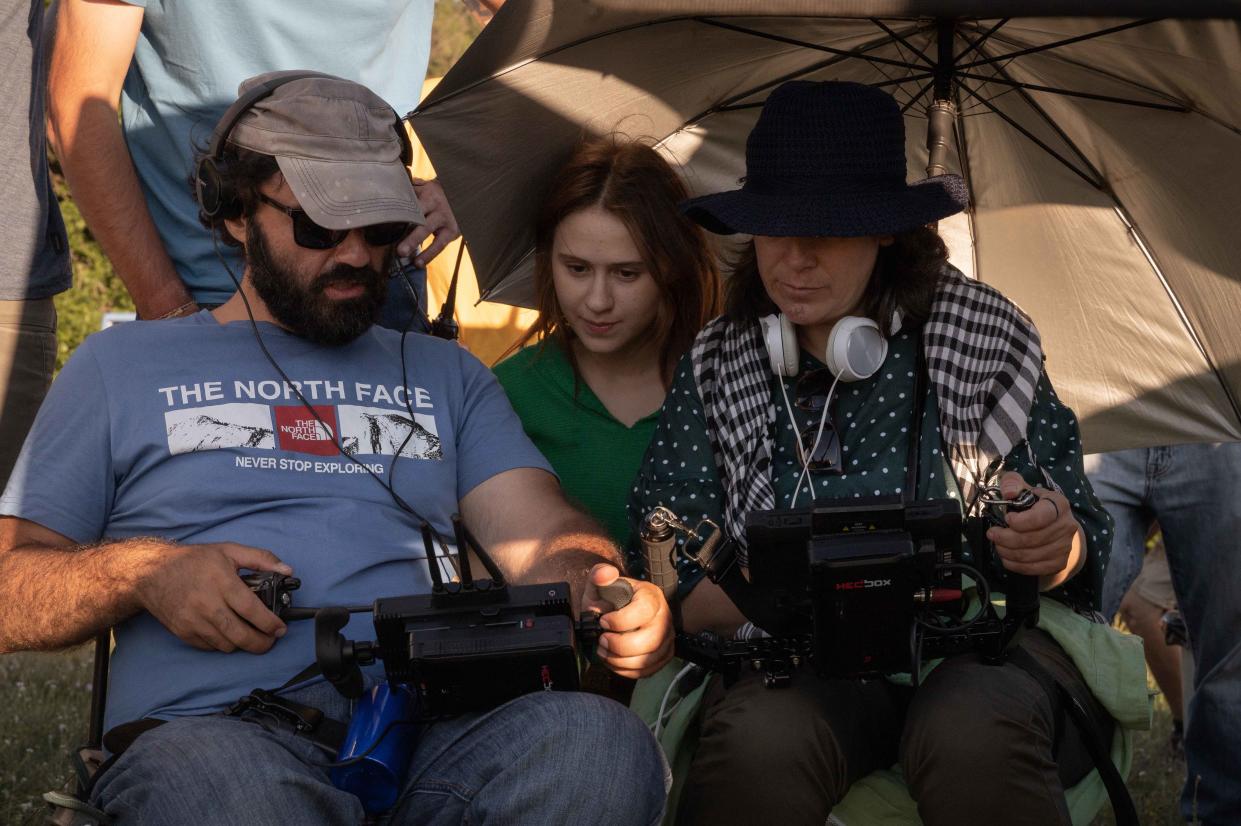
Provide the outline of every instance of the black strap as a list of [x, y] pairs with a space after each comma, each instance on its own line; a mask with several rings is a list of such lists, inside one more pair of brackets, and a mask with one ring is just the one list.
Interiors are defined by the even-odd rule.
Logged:
[[294, 685], [321, 675], [322, 669], [317, 661], [312, 663], [299, 672], [274, 691], [277, 692], [283, 691]]
[[103, 746], [111, 755], [101, 766], [97, 774], [102, 773], [102, 768], [110, 763], [132, 745], [135, 740], [142, 734], [167, 722], [163, 719], [153, 718], [145, 718], [120, 724], [107, 731], [102, 740]]
[[241, 698], [225, 712], [225, 716], [249, 716], [263, 718], [289, 727], [297, 735], [305, 737], [332, 752], [336, 751], [346, 736], [347, 724], [328, 717], [319, 709], [300, 703], [267, 690], [256, 689], [249, 694]]
[[774, 609], [769, 599], [765, 599], [743, 574], [740, 565], [736, 564], [737, 556], [737, 546], [735, 540], [725, 535], [714, 546], [709, 555], [700, 555], [696, 558], [709, 579], [723, 590], [725, 594], [748, 621], [765, 630], [783, 627], [784, 621]]
[[1117, 826], [1140, 826], [1135, 806], [1125, 782], [1110, 757], [1110, 750], [1080, 699], [1066, 686], [1056, 678], [1024, 648], [1014, 647], [1008, 653], [1008, 661], [1025, 671], [1040, 684], [1047, 695], [1053, 709], [1060, 708], [1066, 710], [1078, 729], [1110, 798]]

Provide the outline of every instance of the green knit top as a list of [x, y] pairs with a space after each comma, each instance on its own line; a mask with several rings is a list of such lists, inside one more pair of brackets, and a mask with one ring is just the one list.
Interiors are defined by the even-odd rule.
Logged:
[[554, 468], [568, 497], [598, 520], [622, 548], [628, 547], [632, 533], [625, 504], [660, 415], [657, 410], [628, 427], [615, 418], [584, 381], [577, 379], [563, 349], [554, 342], [527, 347], [492, 368], [522, 422], [525, 432]]

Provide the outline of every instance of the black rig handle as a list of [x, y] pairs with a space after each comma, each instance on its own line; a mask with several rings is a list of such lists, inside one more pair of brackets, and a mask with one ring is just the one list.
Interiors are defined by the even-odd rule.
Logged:
[[340, 607], [326, 607], [318, 610], [315, 617], [315, 636], [316, 658], [324, 676], [343, 696], [354, 700], [362, 696], [363, 690], [363, 680], [354, 649], [354, 644], [344, 638], [340, 632], [349, 621], [350, 615], [348, 609]]
[[611, 604], [614, 610], [619, 610], [631, 603], [634, 593], [633, 586], [629, 581], [623, 578], [618, 578], [615, 582], [605, 586], [596, 586], [599, 595], [602, 600]]
[[[1022, 619], [1023, 626], [1030, 627], [1037, 625], [1039, 614], [1039, 580], [1038, 576], [1017, 574], [1011, 571], [1006, 571], [1006, 616]], [[1006, 508], [1009, 513], [1029, 510], [1041, 499], [1030, 490], [1025, 488]]]
[[[632, 583], [622, 578], [607, 586], [595, 586], [601, 600], [610, 603], [613, 610], [620, 610], [631, 602], [634, 593]], [[576, 625], [576, 630], [579, 640], [584, 648], [593, 651], [603, 631], [600, 625], [601, 614], [592, 610], [583, 613]]]

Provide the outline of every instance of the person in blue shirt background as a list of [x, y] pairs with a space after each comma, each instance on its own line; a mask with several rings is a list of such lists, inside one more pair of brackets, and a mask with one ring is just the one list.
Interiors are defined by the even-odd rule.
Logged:
[[[49, 80], [49, 130], [77, 206], [132, 297], [140, 319], [188, 314], [226, 301], [235, 288], [220, 257], [236, 270], [241, 260], [234, 250], [214, 250], [211, 235], [197, 222], [197, 208], [184, 184], [191, 174], [193, 147], [205, 145], [215, 124], [245, 78], [269, 71], [307, 69], [352, 79], [376, 91], [399, 115], [417, 106], [430, 54], [433, 0], [229, 0], [207, 3], [185, 0], [60, 0]], [[421, 268], [460, 233], [439, 183], [431, 181], [416, 184], [427, 221], [398, 246], [399, 256], [411, 258], [428, 235], [433, 240], [412, 263]], [[384, 321], [402, 329], [414, 303], [402, 289], [391, 291]], [[493, 13], [504, 0], [474, 0], [473, 6]], [[417, 289], [425, 291], [420, 272]]]

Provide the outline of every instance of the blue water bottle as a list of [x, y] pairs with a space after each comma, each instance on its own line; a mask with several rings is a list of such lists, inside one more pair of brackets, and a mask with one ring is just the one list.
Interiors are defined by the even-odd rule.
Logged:
[[360, 699], [337, 757], [337, 762], [358, 759], [348, 765], [333, 768], [329, 774], [335, 787], [358, 796], [367, 814], [378, 814], [391, 808], [397, 802], [415, 746], [417, 697], [407, 685], [383, 682], [375, 686]]

